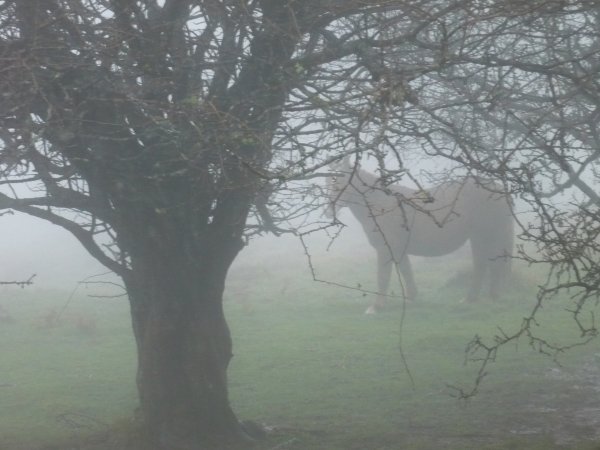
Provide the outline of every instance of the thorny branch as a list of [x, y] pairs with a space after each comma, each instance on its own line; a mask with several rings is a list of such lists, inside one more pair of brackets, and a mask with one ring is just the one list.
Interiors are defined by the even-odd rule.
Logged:
[[33, 279], [35, 278], [36, 274], [32, 274], [27, 280], [23, 281], [0, 281], [0, 285], [15, 285], [22, 288], [33, 284]]

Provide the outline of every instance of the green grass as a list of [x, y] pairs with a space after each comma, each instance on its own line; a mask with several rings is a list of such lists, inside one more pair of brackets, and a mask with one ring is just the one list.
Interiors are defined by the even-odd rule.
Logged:
[[[230, 371], [231, 401], [241, 419], [251, 419], [273, 428], [270, 439], [259, 448], [343, 450], [426, 449], [549, 449], [554, 448], [593, 449], [600, 420], [592, 420], [600, 409], [600, 380], [594, 369], [600, 361], [597, 341], [561, 355], [562, 368], [530, 348], [526, 342], [504, 348], [490, 370], [478, 395], [466, 403], [454, 399], [449, 385], [471, 387], [478, 365], [464, 363], [466, 343], [476, 334], [492, 339], [499, 326], [508, 331], [515, 330], [531, 308], [536, 276], [527, 273], [502, 303], [459, 304], [463, 288], [446, 282], [457, 270], [441, 263], [416, 268], [421, 294], [420, 303], [407, 306], [403, 328], [400, 324], [402, 309], [397, 305], [379, 316], [366, 316], [362, 313], [370, 301], [359, 293], [312, 282], [295, 267], [283, 265], [264, 271], [241, 266], [233, 272], [226, 294], [226, 306], [236, 348]], [[0, 303], [11, 312], [15, 323], [0, 325], [0, 449], [62, 448], [60, 442], [84, 442], [91, 436], [99, 440], [118, 429], [128, 429], [136, 405], [134, 348], [126, 301], [76, 296], [57, 323], [50, 320], [52, 310], [61, 310], [69, 293], [3, 288]], [[575, 342], [579, 336], [563, 305], [556, 300], [543, 309], [539, 332], [549, 340], [564, 343]], [[346, 279], [369, 283], [373, 267], [368, 260], [363, 267], [353, 266]], [[408, 369], [408, 373], [401, 358], [400, 341]]]

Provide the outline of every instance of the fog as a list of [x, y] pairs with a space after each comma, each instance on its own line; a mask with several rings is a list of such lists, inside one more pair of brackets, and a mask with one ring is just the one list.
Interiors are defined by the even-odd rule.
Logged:
[[[253, 237], [230, 268], [224, 304], [233, 334], [235, 355], [230, 372], [232, 403], [242, 418], [251, 418], [298, 444], [289, 448], [324, 449], [318, 442], [351, 424], [350, 441], [364, 439], [366, 450], [376, 439], [394, 446], [400, 441], [421, 448], [485, 448], [513, 438], [517, 449], [549, 441], [547, 448], [561, 448], [596, 437], [598, 421], [593, 414], [582, 421], [582, 413], [597, 407], [590, 393], [600, 388], [600, 380], [594, 367], [598, 350], [594, 346], [573, 350], [561, 358], [562, 366], [527, 349], [504, 352], [468, 408], [460, 407], [447, 385], [471, 386], [478, 365], [464, 365], [464, 347], [476, 332], [492, 338], [498, 325], [513, 329], [533, 304], [539, 273], [518, 265], [516, 281], [505, 303], [491, 304], [487, 298], [479, 305], [460, 304], [466, 286], [449, 284], [457, 275], [469, 271], [469, 245], [452, 254], [437, 258], [412, 258], [422, 299], [402, 312], [400, 299], [392, 299], [390, 309], [371, 317], [362, 314], [372, 298], [360, 290], [372, 290], [376, 287], [375, 253], [350, 211], [342, 208], [338, 218], [347, 225], [333, 241], [323, 232], [305, 237], [311, 263], [300, 240], [293, 235]], [[23, 289], [3, 287], [0, 305], [8, 310], [14, 322], [0, 324], [5, 359], [11, 369], [0, 377], [0, 392], [13, 408], [0, 417], [0, 424], [10, 424], [0, 443], [7, 442], [10, 449], [28, 449], [23, 427], [33, 420], [39, 429], [32, 440], [93, 439], [106, 445], [114, 436], [106, 431], [113, 420], [130, 421], [127, 415], [137, 403], [134, 381], [135, 353], [126, 299], [91, 298], [95, 287], [68, 298], [79, 281], [106, 271], [65, 230], [27, 216], [15, 215], [0, 218], [3, 280], [21, 280], [37, 273], [34, 286]], [[548, 336], [569, 343], [576, 331], [561, 308], [550, 308]], [[317, 278], [326, 282], [312, 282], [311, 264]], [[397, 280], [392, 282], [392, 291], [398, 292]], [[348, 441], [339, 448], [353, 448]]]
[[[35, 274], [34, 285], [39, 288], [70, 289], [78, 283], [89, 277], [106, 273], [107, 269], [91, 256], [70, 232], [48, 222], [22, 214], [6, 214], [0, 218], [0, 255], [0, 281], [22, 281]], [[235, 266], [253, 265], [276, 266], [284, 260], [286, 265], [291, 263], [307, 266], [304, 250], [298, 238], [290, 235], [278, 237], [268, 235], [253, 237], [242, 251], [236, 261]], [[343, 219], [353, 226], [343, 232], [333, 247], [338, 251], [345, 252], [352, 252], [369, 245], [349, 213]], [[307, 239], [313, 250], [321, 255], [330, 241], [323, 233]]]
[[37, 288], [56, 288], [71, 289], [80, 281], [90, 276], [108, 271], [92, 257], [86, 251], [71, 233], [57, 226], [45, 221], [22, 214], [16, 214], [0, 216], [0, 252], [1, 256], [0, 265], [0, 279], [4, 281], [20, 281], [28, 279], [32, 274], [36, 274], [34, 281]]
[[[542, 271], [519, 264], [505, 301], [493, 305], [485, 295], [477, 306], [464, 304], [471, 266], [469, 243], [452, 254], [434, 258], [411, 257], [420, 294], [417, 304], [404, 305], [398, 279], [393, 273], [388, 308], [373, 317], [364, 315], [377, 289], [376, 254], [349, 208], [340, 208], [338, 218], [345, 226], [305, 235], [303, 241], [291, 234], [253, 236], [231, 265], [223, 301], [233, 337], [235, 358], [230, 369], [232, 403], [240, 417], [253, 419], [273, 430], [286, 430], [296, 440], [297, 429], [334, 435], [349, 422], [356, 431], [350, 441], [362, 437], [368, 450], [381, 427], [385, 443], [414, 442], [417, 448], [446, 448], [459, 450], [478, 441], [483, 449], [512, 437], [524, 449], [547, 439], [553, 448], [597, 438], [600, 418], [593, 415], [574, 433], [573, 428], [587, 410], [598, 408], [591, 393], [600, 389], [600, 379], [594, 365], [599, 355], [597, 346], [589, 345], [561, 356], [562, 366], [534, 351], [504, 351], [469, 408], [459, 409], [452, 386], [470, 389], [476, 379], [477, 363], [463, 366], [465, 345], [477, 334], [493, 341], [499, 326], [513, 331], [534, 305], [537, 286], [543, 279]], [[119, 281], [91, 256], [70, 233], [50, 223], [21, 214], [0, 216], [0, 251], [2, 255], [0, 281], [24, 281], [35, 273], [34, 285], [23, 289], [10, 286], [0, 287], [0, 312], [10, 315], [10, 322], [0, 320], [0, 336], [4, 336], [4, 356], [11, 370], [0, 377], [0, 391], [14, 406], [11, 417], [0, 415], [0, 423], [12, 426], [6, 437], [0, 433], [0, 449], [6, 441], [11, 449], [27, 449], [24, 426], [33, 420], [40, 428], [32, 442], [92, 438], [104, 443], [113, 437], [105, 431], [114, 420], [131, 420], [127, 415], [137, 404], [134, 342], [126, 297], [110, 297], [102, 285], [80, 285], [86, 279]], [[541, 314], [540, 331], [542, 337], [568, 345], [578, 342], [577, 327], [559, 305], [550, 305], [549, 313]], [[532, 219], [525, 203], [516, 200], [517, 215], [523, 224]], [[322, 449], [313, 438], [291, 449]], [[40, 409], [29, 404], [45, 397], [50, 407]], [[488, 426], [496, 429], [475, 439], [471, 435]], [[70, 392], [55, 393], [56, 385]], [[311, 220], [324, 220], [318, 211]], [[419, 428], [435, 432], [420, 433]]]

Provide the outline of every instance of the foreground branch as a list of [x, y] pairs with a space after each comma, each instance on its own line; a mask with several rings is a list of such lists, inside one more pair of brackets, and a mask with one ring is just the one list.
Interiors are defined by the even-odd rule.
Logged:
[[37, 274], [33, 274], [27, 280], [23, 281], [0, 281], [0, 285], [16, 285], [22, 288], [26, 286], [31, 285], [33, 284], [33, 280], [36, 275]]

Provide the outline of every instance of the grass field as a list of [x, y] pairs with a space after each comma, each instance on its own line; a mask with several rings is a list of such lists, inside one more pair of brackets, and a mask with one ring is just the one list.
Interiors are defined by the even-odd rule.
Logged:
[[[272, 433], [260, 449], [382, 450], [387, 449], [600, 449], [600, 351], [596, 341], [560, 356], [561, 367], [523, 343], [505, 348], [491, 367], [478, 395], [466, 403], [453, 398], [449, 385], [470, 387], [478, 367], [464, 362], [464, 347], [476, 333], [491, 338], [499, 326], [509, 331], [519, 326], [523, 316], [529, 312], [535, 292], [536, 275], [517, 265], [517, 280], [502, 303], [459, 304], [464, 287], [447, 282], [465, 263], [449, 265], [448, 259], [430, 264], [417, 263], [416, 272], [421, 291], [420, 302], [407, 307], [404, 325], [400, 327], [401, 308], [397, 306], [380, 315], [366, 316], [362, 313], [370, 301], [359, 292], [312, 282], [305, 269], [292, 264], [239, 264], [232, 273], [225, 297], [236, 352], [230, 371], [231, 400], [241, 419], [250, 419], [266, 425]], [[79, 290], [62, 315], [57, 318], [70, 292], [4, 288], [0, 292], [0, 303], [11, 312], [13, 323], [0, 323], [0, 450], [87, 448], [109, 449], [112, 436], [130, 428], [136, 403], [134, 346], [130, 329], [127, 304], [123, 299], [89, 298], [93, 290]], [[563, 304], [555, 299], [543, 309], [539, 331], [549, 340], [563, 343], [576, 342], [577, 332]], [[373, 278], [373, 260], [343, 268], [327, 262], [328, 275], [339, 282], [338, 272], [353, 283]], [[403, 365], [399, 348], [401, 340], [409, 371]]]

